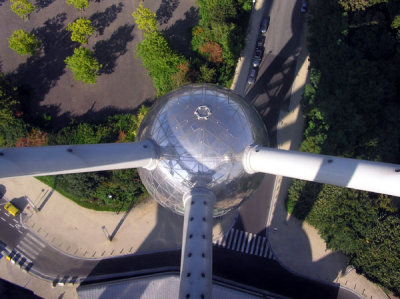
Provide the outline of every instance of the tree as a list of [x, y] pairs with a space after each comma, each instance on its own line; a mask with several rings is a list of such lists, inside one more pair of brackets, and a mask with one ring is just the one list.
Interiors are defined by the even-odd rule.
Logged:
[[22, 113], [18, 111], [19, 102], [18, 99], [19, 98], [18, 89], [10, 84], [4, 77], [0, 72], [0, 147], [14, 146], [16, 141], [20, 138], [26, 134], [26, 126], [22, 118]]
[[151, 33], [147, 33], [145, 38], [137, 47], [137, 56], [141, 58], [143, 64], [153, 79], [154, 85], [157, 91], [157, 95], [161, 96], [175, 88], [175, 83], [173, 80], [173, 76], [179, 71], [178, 66], [184, 63], [184, 59], [173, 51], [169, 46], [165, 38], [162, 33], [158, 31], [155, 31]]
[[135, 10], [132, 14], [139, 29], [144, 31], [144, 33], [152, 32], [157, 30], [157, 26], [156, 13], [152, 12], [149, 8], [144, 8], [142, 4], [140, 4], [136, 11]]
[[74, 41], [78, 42], [81, 44], [85, 44], [87, 43], [87, 39], [95, 32], [95, 28], [91, 25], [91, 21], [89, 19], [85, 18], [80, 18], [75, 21], [71, 23], [69, 23], [66, 29], [66, 30], [71, 32], [71, 40]]
[[89, 7], [89, 0], [67, 0], [66, 3], [73, 6], [77, 9], [79, 10], [83, 10]]
[[74, 77], [77, 81], [81, 81], [84, 83], [96, 84], [97, 74], [101, 67], [97, 60], [94, 56], [93, 52], [85, 48], [81, 47], [74, 49], [73, 55], [66, 58], [65, 61], [67, 67], [71, 69], [74, 75]]
[[11, 10], [15, 13], [21, 18], [24, 19], [24, 18], [29, 16], [36, 8], [35, 6], [28, 1], [26, 0], [11, 0]]
[[37, 40], [33, 34], [29, 34], [24, 31], [25, 30], [20, 29], [13, 32], [12, 36], [8, 39], [9, 44], [9, 48], [15, 51], [19, 54], [21, 55], [25, 55], [34, 54], [40, 46], [40, 42]]

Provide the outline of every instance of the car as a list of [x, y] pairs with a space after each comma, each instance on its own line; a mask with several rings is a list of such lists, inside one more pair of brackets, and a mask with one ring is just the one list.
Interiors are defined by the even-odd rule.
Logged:
[[257, 48], [256, 47], [255, 53], [253, 57], [253, 58], [262, 59], [263, 51], [261, 49]]
[[252, 61], [252, 65], [254, 68], [258, 68], [261, 62], [261, 58], [253, 58]]
[[301, 9], [301, 13], [306, 13], [307, 11], [307, 4], [305, 0], [302, 0]]
[[264, 47], [265, 40], [265, 36], [261, 35], [260, 35], [257, 40], [256, 45], [257, 48], [260, 48]]
[[17, 207], [12, 204], [12, 203], [9, 202], [4, 205], [4, 209], [9, 212], [12, 216], [16, 217], [20, 212], [20, 211]]
[[266, 33], [267, 30], [269, 26], [270, 21], [270, 17], [269, 16], [264, 18], [263, 19], [260, 26], [260, 31], [262, 34]]
[[257, 74], [257, 70], [256, 68], [252, 68], [249, 75], [248, 80], [248, 84], [254, 84], [256, 79]]

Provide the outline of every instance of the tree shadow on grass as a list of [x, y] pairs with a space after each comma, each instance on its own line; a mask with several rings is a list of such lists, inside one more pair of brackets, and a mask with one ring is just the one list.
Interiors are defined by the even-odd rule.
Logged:
[[187, 11], [185, 13], [184, 18], [177, 21], [171, 26], [164, 30], [163, 32], [169, 41], [172, 48], [176, 50], [181, 53], [187, 57], [192, 56], [191, 38], [192, 40], [192, 28], [198, 24], [199, 18], [198, 9], [192, 7]]
[[99, 33], [101, 35], [105, 34], [104, 33], [105, 28], [109, 26], [117, 17], [117, 14], [121, 12], [123, 7], [123, 3], [121, 2], [117, 5], [114, 4], [106, 8], [104, 12], [97, 12], [95, 13], [89, 18], [93, 25]]
[[115, 69], [116, 65], [116, 61], [120, 56], [124, 55], [127, 51], [126, 47], [128, 42], [132, 41], [134, 37], [132, 34], [133, 27], [135, 26], [130, 24], [126, 24], [121, 26], [111, 35], [110, 39], [97, 42], [94, 47], [95, 56], [98, 60], [102, 67], [99, 74], [111, 74]]
[[35, 4], [34, 5], [36, 6], [36, 10], [39, 11], [42, 9], [46, 8], [48, 6], [56, 0], [36, 0]]
[[[31, 32], [41, 41], [42, 51], [28, 58], [26, 62], [19, 65], [17, 69], [12, 73], [8, 74], [8, 78], [17, 86], [21, 87], [22, 98], [21, 101], [25, 112], [29, 115], [34, 116], [38, 113], [48, 112], [38, 105], [43, 100], [45, 96], [65, 72], [65, 65], [64, 61], [66, 57], [73, 54], [74, 43], [70, 39], [70, 33], [63, 28], [66, 18], [66, 14], [62, 13], [46, 21], [43, 27], [36, 28]], [[57, 110], [57, 107], [52, 108]]]
[[171, 18], [173, 14], [173, 13], [179, 5], [180, 0], [162, 0], [161, 4], [157, 11], [156, 10], [156, 15], [157, 21], [161, 24], [167, 24], [168, 22]]

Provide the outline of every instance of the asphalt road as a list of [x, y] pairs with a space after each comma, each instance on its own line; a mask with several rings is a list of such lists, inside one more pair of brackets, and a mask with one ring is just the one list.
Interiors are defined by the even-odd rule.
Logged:
[[[270, 16], [270, 24], [265, 36], [264, 53], [262, 61], [259, 68], [257, 79], [254, 85], [248, 85], [246, 89], [246, 100], [254, 105], [264, 121], [268, 130], [271, 147], [277, 147], [277, 128], [280, 110], [288, 110], [290, 101], [291, 89], [295, 77], [295, 73], [297, 58], [301, 50], [301, 36], [305, 19], [304, 15], [300, 13], [301, 1], [289, 0], [273, 0], [268, 2], [263, 15]], [[247, 232], [259, 233], [265, 231], [270, 206], [270, 202], [272, 198], [275, 176], [267, 175], [259, 189], [259, 191], [247, 202], [240, 208], [240, 223], [237, 225]]]

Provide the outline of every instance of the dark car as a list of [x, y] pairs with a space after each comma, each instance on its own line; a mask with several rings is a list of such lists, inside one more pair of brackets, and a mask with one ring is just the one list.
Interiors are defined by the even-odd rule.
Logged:
[[265, 36], [261, 35], [260, 35], [257, 40], [256, 45], [257, 48], [260, 48], [264, 47], [265, 40]]
[[302, 0], [301, 11], [301, 13], [306, 13], [307, 11], [307, 4], [305, 0]]
[[263, 19], [260, 26], [260, 31], [262, 34], [266, 33], [267, 30], [269, 26], [270, 21], [270, 17], [269, 16], [264, 18]]
[[256, 68], [252, 68], [249, 75], [248, 80], [248, 84], [254, 84], [256, 79], [257, 74], [257, 70]]
[[253, 58], [262, 59], [263, 52], [262, 49], [256, 48], [255, 53], [253, 57]]

